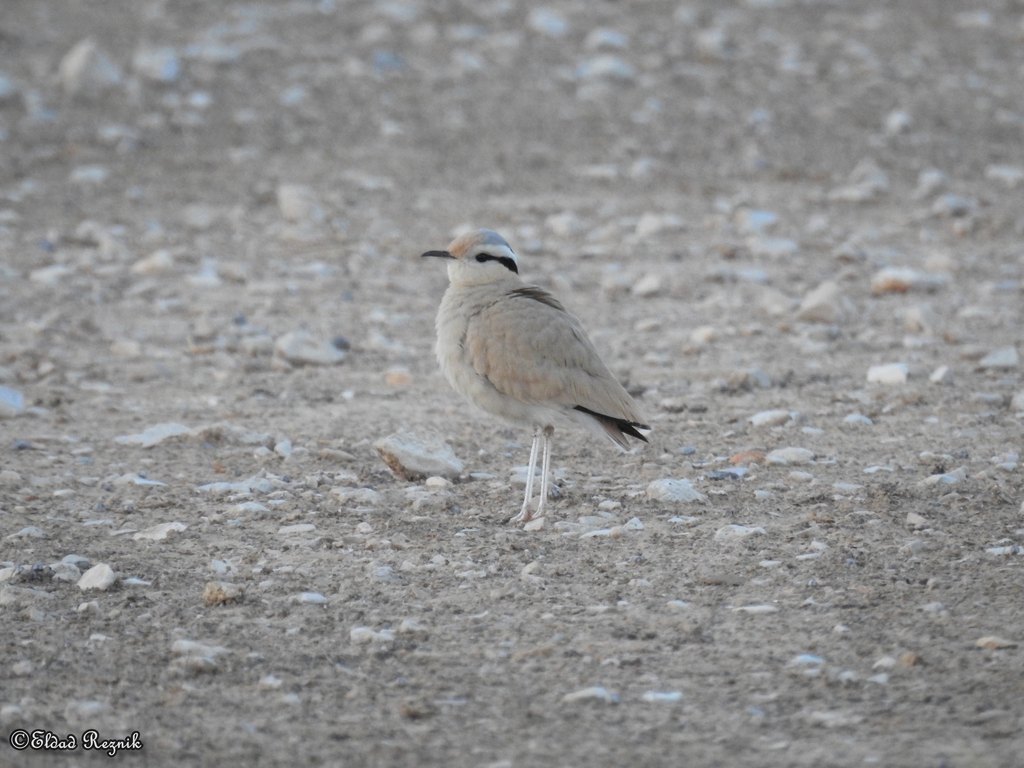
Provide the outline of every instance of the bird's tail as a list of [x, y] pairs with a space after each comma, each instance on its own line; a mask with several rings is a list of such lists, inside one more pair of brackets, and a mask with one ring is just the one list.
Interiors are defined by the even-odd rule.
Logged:
[[620, 418], [613, 417], [593, 411], [582, 406], [575, 406], [575, 410], [582, 412], [593, 418], [611, 440], [620, 448], [625, 451], [630, 451], [630, 446], [626, 438], [631, 437], [638, 439], [646, 443], [648, 440], [643, 432], [650, 432], [651, 428], [646, 425]]

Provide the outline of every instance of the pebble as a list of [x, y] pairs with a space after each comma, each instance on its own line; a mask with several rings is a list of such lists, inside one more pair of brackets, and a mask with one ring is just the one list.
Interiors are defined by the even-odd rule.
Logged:
[[759, 464], [764, 462], [766, 457], [766, 452], [757, 450], [741, 451], [733, 455], [729, 460], [731, 464], [738, 465]]
[[292, 365], [333, 365], [341, 362], [345, 357], [345, 353], [329, 342], [315, 337], [307, 331], [299, 330], [287, 333], [275, 340], [274, 347], [274, 355]]
[[761, 527], [751, 527], [735, 524], [730, 524], [718, 529], [713, 536], [716, 541], [722, 541], [742, 539], [755, 535], [766, 535], [766, 530]]
[[394, 641], [394, 632], [389, 629], [384, 629], [379, 632], [375, 631], [368, 627], [357, 627], [350, 630], [350, 641], [354, 644], [386, 643]]
[[274, 485], [265, 475], [265, 471], [261, 470], [259, 474], [239, 482], [219, 482], [207, 484], [197, 488], [198, 491], [209, 493], [216, 496], [234, 494], [269, 493], [275, 489]]
[[953, 372], [950, 366], [946, 365], [942, 365], [933, 370], [929, 377], [929, 381], [934, 384], [941, 385], [952, 385], [954, 380]]
[[610, 692], [602, 686], [594, 686], [564, 695], [562, 698], [562, 703], [573, 703], [583, 701], [597, 701], [610, 704], [617, 704], [620, 700], [619, 696]]
[[836, 282], [830, 280], [822, 283], [805, 295], [796, 314], [797, 319], [809, 322], [826, 323], [836, 323], [843, 317], [842, 290]]
[[928, 522], [923, 516], [913, 512], [908, 513], [905, 521], [907, 525], [913, 528], [918, 529], [926, 527], [930, 524]]
[[867, 376], [868, 383], [877, 383], [885, 385], [901, 385], [906, 383], [908, 375], [908, 366], [902, 363], [880, 365], [872, 366], [868, 369]]
[[533, 31], [548, 37], [557, 38], [565, 37], [569, 30], [569, 25], [565, 18], [553, 10], [544, 8], [533, 8], [527, 16], [527, 26]]
[[283, 681], [279, 678], [273, 675], [266, 675], [261, 677], [257, 685], [257, 691], [270, 691], [280, 689], [283, 685]]
[[580, 64], [576, 71], [576, 76], [581, 80], [609, 80], [621, 82], [630, 82], [636, 77], [636, 69], [620, 58], [612, 55], [604, 54], [587, 60]]
[[243, 586], [229, 582], [219, 581], [211, 581], [206, 584], [202, 598], [205, 605], [210, 606], [243, 600], [245, 591]]
[[232, 653], [231, 649], [221, 646], [211, 645], [188, 639], [181, 639], [174, 642], [171, 647], [171, 653], [174, 658], [173, 664], [179, 668], [195, 672], [214, 671], [219, 667], [218, 657]]
[[0, 418], [12, 418], [22, 415], [25, 411], [24, 396], [20, 391], [4, 386], [0, 386]]
[[42, 530], [35, 526], [27, 526], [5, 537], [5, 540], [11, 541], [30, 538], [47, 538], [47, 534]]
[[732, 608], [733, 611], [755, 615], [775, 613], [780, 609], [776, 606], [765, 604], [741, 606]]
[[435, 476], [456, 479], [464, 471], [464, 465], [456, 456], [450, 445], [436, 437], [426, 437], [407, 432], [397, 432], [374, 442], [373, 446], [388, 467], [397, 475], [407, 480], [415, 480]]
[[309, 604], [314, 605], [325, 604], [329, 601], [324, 595], [314, 592], [302, 592], [296, 597], [296, 601], [302, 604]]
[[932, 292], [946, 285], [949, 281], [948, 275], [942, 274], [928, 274], [912, 268], [898, 267], [884, 267], [872, 277], [871, 284], [872, 292], [876, 295], [887, 293], [905, 293], [911, 291], [917, 291]]
[[309, 187], [297, 184], [281, 184], [277, 189], [276, 193], [279, 210], [285, 219], [292, 222], [311, 221], [322, 221], [326, 215], [320, 206], [315, 194]]
[[788, 465], [786, 464], [804, 465], [812, 463], [815, 457], [815, 453], [808, 449], [800, 447], [787, 447], [770, 451], [765, 459], [768, 464]]
[[1019, 363], [1018, 353], [1015, 347], [1007, 347], [990, 352], [979, 361], [978, 367], [982, 369], [1013, 369], [1018, 367]]
[[58, 67], [58, 74], [61, 86], [68, 95], [84, 94], [93, 95], [117, 85], [122, 81], [123, 77], [121, 70], [106, 51], [100, 48], [93, 39], [87, 38], [80, 41], [65, 54]]
[[292, 455], [293, 451], [291, 440], [285, 439], [276, 443], [274, 446], [273, 452], [279, 456], [279, 457], [287, 459]]
[[313, 523], [299, 523], [280, 527], [278, 531], [278, 535], [290, 535], [310, 533], [317, 529]]
[[641, 695], [641, 700], [646, 703], [675, 703], [683, 700], [683, 693], [678, 691], [670, 692], [648, 691]]
[[989, 165], [984, 172], [984, 177], [989, 180], [1001, 182], [1008, 189], [1014, 189], [1024, 181], [1024, 168], [1016, 166], [1002, 165]]
[[155, 525], [138, 532], [133, 535], [133, 540], [148, 540], [157, 541], [166, 539], [173, 533], [180, 533], [187, 529], [187, 525], [180, 522], [169, 522]]
[[791, 481], [795, 482], [808, 484], [813, 483], [815, 478], [811, 473], [800, 471], [791, 471], [788, 476]]
[[948, 182], [948, 176], [943, 172], [937, 169], [929, 169], [919, 172], [917, 186], [912, 195], [914, 199], [923, 200], [932, 196], [943, 189]]
[[1000, 649], [1015, 648], [1019, 646], [1016, 642], [996, 636], [986, 636], [978, 639], [975, 643], [976, 647], [994, 650]]
[[139, 434], [115, 437], [115, 442], [124, 445], [139, 445], [144, 448], [151, 448], [169, 438], [189, 434], [191, 430], [187, 426], [177, 423], [161, 423], [148, 428]]
[[647, 211], [640, 216], [635, 226], [635, 235], [640, 238], [648, 238], [666, 232], [676, 232], [682, 230], [685, 225], [684, 220], [673, 214], [651, 212]]
[[133, 69], [143, 78], [159, 83], [171, 83], [179, 78], [181, 67], [177, 52], [173, 47], [160, 47], [154, 48], [142, 47], [134, 55], [132, 61]]
[[666, 479], [655, 480], [647, 486], [646, 492], [649, 499], [659, 501], [679, 502], [686, 503], [697, 501], [706, 501], [707, 497], [693, 488], [690, 481], [686, 479]]
[[545, 220], [545, 226], [554, 233], [557, 237], [570, 238], [576, 236], [582, 233], [585, 228], [583, 224], [573, 212], [569, 211], [565, 211], [555, 214], [549, 215]]
[[777, 426], [787, 423], [792, 417], [792, 413], [787, 410], [770, 410], [758, 412], [747, 419], [754, 427], [773, 426]]
[[105, 591], [115, 584], [120, 578], [107, 563], [99, 563], [88, 570], [83, 574], [77, 585], [82, 591], [94, 590]]
[[853, 413], [844, 417], [843, 421], [845, 424], [858, 425], [873, 425], [873, 421], [868, 417], [858, 413]]
[[873, 160], [864, 159], [853, 170], [848, 178], [848, 184], [830, 191], [828, 195], [829, 200], [860, 203], [870, 201], [884, 194], [889, 188], [888, 176]]
[[662, 293], [665, 287], [663, 277], [657, 273], [649, 273], [640, 278], [631, 288], [631, 293], [640, 298], [651, 298]]

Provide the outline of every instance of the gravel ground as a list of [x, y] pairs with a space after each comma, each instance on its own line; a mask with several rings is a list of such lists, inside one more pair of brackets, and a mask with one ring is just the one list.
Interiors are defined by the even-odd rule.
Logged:
[[[132, 765], [611, 766], [615, 765], [1017, 767], [1024, 747], [1024, 515], [1020, 460], [1024, 395], [1020, 361], [1024, 251], [1024, 6], [1017, 2], [747, 0], [743, 2], [483, 2], [3, 0], [0, 30], [0, 766], [110, 764], [101, 750], [12, 749], [22, 732], [138, 739], [144, 747], [116, 759]], [[530, 435], [471, 409], [446, 385], [433, 360], [433, 317], [447, 281], [441, 266], [416, 258], [472, 226], [499, 230], [521, 257], [525, 279], [553, 291], [582, 321], [610, 366], [650, 416], [651, 444], [629, 455], [568, 429], [555, 432], [555, 495], [545, 527], [527, 532], [506, 522], [518, 509]], [[447, 442], [461, 463], [444, 477], [406, 479], [390, 472], [373, 443], [397, 431]]]

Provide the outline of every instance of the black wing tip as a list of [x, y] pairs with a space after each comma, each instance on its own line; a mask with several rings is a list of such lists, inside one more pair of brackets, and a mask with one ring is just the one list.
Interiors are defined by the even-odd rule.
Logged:
[[638, 429], [650, 431], [650, 426], [613, 417], [602, 414], [582, 406], [576, 405], [574, 409], [592, 416], [600, 421], [612, 422], [623, 434], [640, 440], [646, 443], [650, 443], [647, 439]]

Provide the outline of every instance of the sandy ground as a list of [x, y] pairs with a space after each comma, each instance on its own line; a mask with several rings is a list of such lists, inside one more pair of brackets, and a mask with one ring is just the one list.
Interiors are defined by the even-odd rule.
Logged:
[[[615, 766], [619, 765], [1016, 767], [1024, 755], [1024, 524], [1020, 459], [1024, 398], [1020, 372], [1024, 214], [1024, 9], [1019, 2], [568, 2], [236, 2], [4, 0], [0, 16], [0, 641], [0, 766], [110, 764], [99, 751], [13, 750], [22, 731], [118, 739], [137, 731], [144, 750], [116, 758], [130, 765]], [[525, 279], [553, 290], [586, 326], [608, 363], [649, 415], [653, 431], [645, 448], [629, 455], [569, 429], [555, 433], [556, 492], [546, 528], [530, 533], [505, 523], [520, 502], [509, 473], [527, 460], [529, 436], [461, 403], [435, 368], [432, 319], [447, 281], [440, 264], [416, 258], [471, 225], [500, 230], [520, 255]], [[465, 467], [452, 484], [394, 477], [372, 445], [397, 429], [446, 440]], [[696, 501], [657, 498], [660, 480], [688, 481]], [[113, 585], [83, 591], [78, 576], [106, 563]], [[160, 424], [182, 425], [149, 448], [128, 438]]]

